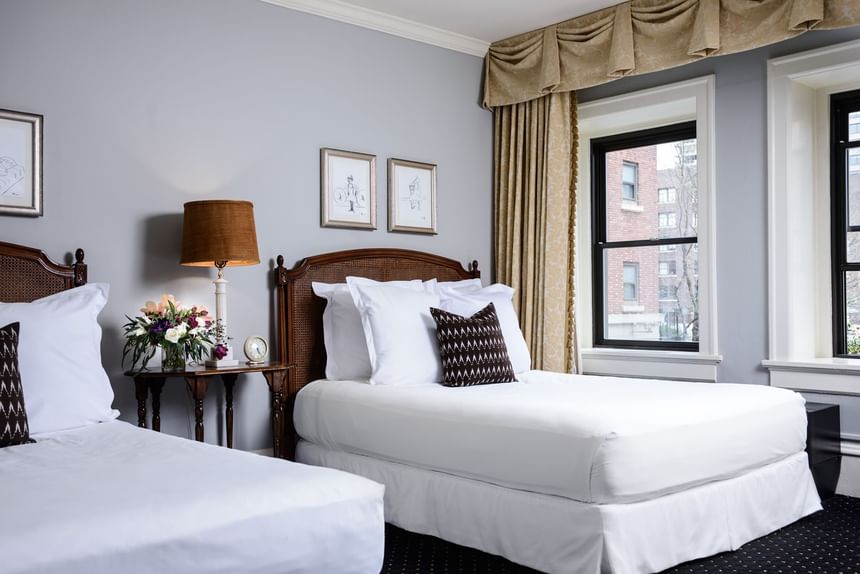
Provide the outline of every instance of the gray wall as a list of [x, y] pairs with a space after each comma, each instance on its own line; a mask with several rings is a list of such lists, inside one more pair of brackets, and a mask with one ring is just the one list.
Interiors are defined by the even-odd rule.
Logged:
[[[212, 271], [178, 266], [183, 201], [205, 198], [247, 198], [255, 203], [262, 265], [228, 269], [231, 332], [239, 346], [251, 334], [271, 335], [270, 261], [281, 252], [290, 264], [307, 255], [353, 247], [388, 246], [426, 250], [463, 261], [477, 259], [486, 272], [491, 268], [491, 115], [479, 108], [481, 59], [288, 10], [254, 0], [2, 0], [0, 7], [0, 107], [44, 114], [44, 218], [0, 217], [0, 240], [38, 246], [60, 261], [78, 246], [86, 249], [91, 281], [110, 282], [113, 294], [100, 320], [105, 330], [103, 356], [124, 420], [136, 420], [132, 384], [121, 373], [121, 323], [145, 301], [170, 291], [184, 301], [214, 305]], [[319, 228], [319, 151], [320, 147], [335, 147], [377, 154], [379, 230], [371, 232]], [[394, 156], [438, 163], [439, 236], [432, 237], [387, 233], [385, 159]], [[247, 450], [270, 446], [268, 398], [264, 380], [258, 375], [239, 381], [236, 397], [236, 445]], [[193, 437], [193, 410], [180, 380], [171, 380], [163, 398], [163, 431]], [[206, 405], [207, 442], [219, 440], [221, 390], [216, 384]]]
[[[842, 30], [810, 33], [786, 42], [745, 53], [714, 58], [663, 72], [627, 78], [579, 92], [579, 102], [586, 102], [714, 73], [716, 81], [717, 267], [719, 331], [719, 349], [724, 358], [718, 370], [719, 382], [768, 384], [768, 373], [760, 364], [768, 356], [767, 217], [767, 100], [767, 59], [860, 38], [860, 27]], [[860, 398], [809, 394], [808, 399], [842, 403], [843, 431], [860, 435]]]

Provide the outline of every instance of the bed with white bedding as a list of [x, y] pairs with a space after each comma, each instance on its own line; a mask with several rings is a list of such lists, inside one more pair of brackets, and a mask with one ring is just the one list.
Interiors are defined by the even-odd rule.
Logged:
[[37, 443], [0, 449], [0, 482], [7, 493], [0, 522], [0, 552], [4, 557], [3, 571], [10, 574], [85, 573], [270, 573], [274, 574], [319, 572], [364, 574], [379, 571], [383, 550], [382, 485], [338, 471], [307, 466], [178, 438], [114, 421], [34, 437]]
[[118, 412], [112, 408], [113, 392], [100, 359], [101, 331], [96, 317], [107, 302], [108, 285], [87, 284], [83, 250], [77, 250], [73, 266], [53, 264], [40, 250], [0, 242], [0, 484], [4, 492], [0, 523], [1, 572], [8, 573], [236, 573], [377, 573], [382, 565], [384, 547], [383, 486], [365, 478], [173, 437], [117, 421]]
[[[491, 336], [504, 338], [512, 364], [521, 362], [522, 336], [514, 320], [514, 337], [504, 323], [513, 315], [509, 288], [483, 288], [479, 307], [469, 307], [472, 295], [450, 296], [461, 307], [445, 308], [441, 292], [478, 275], [475, 263], [466, 271], [456, 262], [424, 253], [379, 249], [332, 253], [306, 259], [287, 271], [281, 257], [275, 271], [279, 305], [279, 331], [288, 335], [281, 349], [294, 368], [291, 392], [298, 391], [293, 415], [299, 461], [353, 472], [385, 484], [385, 520], [401, 527], [496, 554], [541, 571], [577, 574], [657, 572], [683, 562], [733, 549], [821, 509], [804, 452], [806, 424], [803, 400], [797, 393], [768, 387], [562, 375], [514, 368], [519, 382], [449, 389], [438, 384], [441, 340], [434, 360], [429, 322], [415, 318], [429, 304], [464, 318], [493, 302], [502, 331]], [[337, 336], [362, 350], [367, 360], [352, 362], [359, 353], [332, 353], [324, 314], [340, 309]], [[404, 287], [355, 283], [354, 275], [378, 281], [424, 280], [404, 294]], [[349, 314], [331, 294], [347, 288], [358, 311]], [[341, 380], [330, 380], [326, 352], [336, 360]], [[326, 283], [325, 302], [313, 296], [320, 283]], [[439, 282], [456, 282], [442, 290]], [[344, 376], [351, 369], [360, 376]]]

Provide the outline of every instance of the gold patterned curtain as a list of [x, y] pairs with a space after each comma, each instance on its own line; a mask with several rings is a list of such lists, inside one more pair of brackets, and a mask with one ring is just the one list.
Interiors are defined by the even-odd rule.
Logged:
[[577, 143], [575, 94], [567, 92], [548, 95], [531, 101], [497, 108], [494, 114], [494, 159], [495, 275], [497, 280], [513, 287], [523, 333], [531, 351], [533, 368], [570, 373], [575, 365], [573, 312], [574, 296], [573, 257], [573, 238], [575, 215], [576, 147]]
[[628, 75], [641, 74], [678, 66], [709, 56], [745, 51], [791, 38], [812, 29], [832, 29], [860, 24], [860, 0], [632, 0], [596, 12], [494, 43], [490, 46], [485, 65], [484, 107], [490, 108], [528, 101], [548, 94], [578, 90]]

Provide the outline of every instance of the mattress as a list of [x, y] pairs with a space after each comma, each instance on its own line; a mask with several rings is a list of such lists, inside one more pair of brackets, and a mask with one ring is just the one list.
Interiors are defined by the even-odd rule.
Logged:
[[384, 552], [383, 487], [369, 480], [337, 470], [313, 467], [177, 438], [118, 422], [109, 422], [49, 435], [36, 436], [37, 443], [0, 449], [0, 482], [4, 488], [3, 510], [0, 516], [0, 551], [3, 573], [255, 573], [356, 573], [379, 572]]
[[353, 381], [316, 381], [304, 387], [297, 396], [294, 419], [298, 434], [305, 440], [331, 449], [418, 466], [521, 490], [566, 497], [583, 502], [610, 503], [641, 501], [716, 480], [733, 477], [801, 452], [805, 448], [806, 420], [803, 397], [789, 390], [753, 385], [698, 383], [570, 375], [533, 371], [520, 375], [520, 382], [450, 389], [441, 385], [385, 386]]

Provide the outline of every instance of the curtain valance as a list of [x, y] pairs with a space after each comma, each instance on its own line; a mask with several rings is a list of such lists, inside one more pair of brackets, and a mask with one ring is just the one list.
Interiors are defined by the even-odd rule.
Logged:
[[791, 38], [812, 29], [831, 29], [860, 24], [860, 0], [631, 0], [609, 8], [491, 44], [486, 58], [483, 106], [490, 108], [528, 101], [548, 94], [582, 89], [628, 75], [646, 73], [682, 65], [708, 56], [745, 51]]

